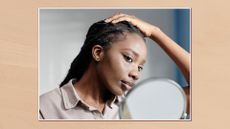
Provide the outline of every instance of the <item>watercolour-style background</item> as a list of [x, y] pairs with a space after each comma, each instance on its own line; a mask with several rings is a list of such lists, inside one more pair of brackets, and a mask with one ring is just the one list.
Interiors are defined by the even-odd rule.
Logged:
[[[0, 24], [0, 84], [1, 88], [0, 95], [1, 108], [0, 113], [1, 114], [0, 129], [24, 128], [45, 129], [53, 128], [60, 129], [66, 128], [71, 129], [81, 128], [79, 129], [140, 129], [157, 129], [161, 128], [168, 129], [205, 129], [230, 128], [229, 120], [230, 108], [230, 104], [228, 101], [230, 88], [228, 82], [230, 75], [229, 47], [230, 19], [229, 8], [229, 3], [227, 0], [213, 1], [208, 0], [200, 1], [181, 1], [175, 0], [171, 1], [155, 0], [157, 1], [147, 0], [136, 1], [120, 0], [112, 1], [100, 0], [96, 1], [82, 0], [59, 0], [55, 1], [51, 0], [25, 1], [27, 0], [15, 1], [10, 0], [1, 2], [0, 9], [0, 15], [1, 17]], [[41, 122], [37, 120], [37, 113], [38, 107], [37, 103], [38, 95], [38, 35], [38, 8], [42, 7], [192, 7], [192, 115], [193, 113], [192, 121], [187, 122], [159, 121], [153, 121], [149, 122], [143, 121], [92, 121], [82, 122], [76, 121], [60, 122]]]

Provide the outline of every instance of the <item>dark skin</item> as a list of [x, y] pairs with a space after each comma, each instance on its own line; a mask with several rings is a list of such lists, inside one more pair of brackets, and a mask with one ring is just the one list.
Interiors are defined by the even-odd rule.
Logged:
[[[135, 83], [139, 79], [139, 75], [145, 61], [147, 53], [147, 49], [145, 44], [143, 40], [139, 35], [131, 33], [126, 33], [126, 38], [123, 40], [115, 42], [108, 49], [104, 49], [101, 45], [95, 45], [92, 50], [93, 59], [88, 69], [83, 76], [74, 86], [76, 88], [79, 95], [85, 103], [98, 109], [98, 111], [103, 112], [104, 107], [106, 101], [112, 98], [117, 95], [121, 95], [130, 90]], [[165, 34], [157, 27], [141, 20], [135, 17], [125, 14], [117, 13], [104, 21], [108, 23], [110, 22], [115, 24], [121, 21], [128, 21], [139, 28], [145, 35], [156, 42], [174, 61], [178, 66], [182, 72], [186, 79], [189, 85], [189, 75], [190, 71], [189, 66], [189, 58], [190, 54], [187, 52]], [[186, 93], [189, 101], [189, 90], [185, 88], [185, 93]], [[189, 113], [189, 104], [188, 106], [187, 113]]]
[[101, 45], [95, 45], [92, 50], [93, 60], [90, 65], [89, 68], [80, 80], [74, 85], [79, 95], [88, 105], [96, 107], [98, 111], [102, 112], [106, 101], [113, 98], [115, 96], [121, 95], [131, 89], [135, 84], [138, 79], [146, 58], [147, 53], [147, 49], [144, 41], [142, 37], [134, 33], [125, 33], [125, 37], [123, 40], [115, 42], [108, 49], [104, 49]]
[[[157, 27], [142, 20], [134, 16], [129, 15], [120, 13], [117, 13], [112, 16], [106, 19], [105, 22], [109, 23], [113, 23], [115, 24], [122, 21], [126, 21], [130, 22], [141, 30], [144, 35], [145, 33], [145, 36], [155, 41], [168, 55], [171, 59], [175, 62], [182, 72], [188, 84], [190, 84], [190, 80], [189, 76], [190, 74], [189, 61], [190, 53], [189, 53], [186, 51], [175, 42], [171, 39]], [[185, 88], [184, 88], [187, 98], [187, 111], [188, 115], [190, 112], [190, 108], [189, 110], [190, 104], [189, 106], [190, 100], [190, 86], [189, 86]]]

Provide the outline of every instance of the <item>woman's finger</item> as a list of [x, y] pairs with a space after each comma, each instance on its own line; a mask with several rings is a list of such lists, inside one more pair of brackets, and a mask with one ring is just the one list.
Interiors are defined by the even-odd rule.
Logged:
[[119, 18], [125, 16], [126, 14], [121, 13], [117, 13], [113, 15], [105, 20], [106, 23], [107, 21], [107, 23]]
[[122, 16], [124, 17], [120, 17], [111, 21], [111, 22], [115, 24], [116, 23], [123, 21], [127, 21], [133, 24], [134, 25], [136, 24], [132, 21], [134, 20], [126, 16]]
[[116, 14], [112, 16], [106, 20], [104, 21], [108, 23], [112, 23], [114, 24], [118, 23], [122, 21], [126, 21], [129, 22], [135, 26], [147, 37], [151, 36], [152, 30], [153, 26], [147, 23], [132, 15], [130, 15], [119, 13], [120, 14]]

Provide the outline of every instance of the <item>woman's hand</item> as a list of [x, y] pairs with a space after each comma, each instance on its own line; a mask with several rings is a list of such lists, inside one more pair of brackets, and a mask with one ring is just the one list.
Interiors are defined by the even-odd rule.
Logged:
[[110, 23], [115, 23], [113, 24], [123, 21], [127, 21], [131, 23], [135, 26], [147, 37], [148, 37], [156, 42], [174, 61], [179, 67], [186, 79], [188, 83], [189, 84], [190, 84], [189, 75], [190, 71], [189, 66], [189, 58], [190, 54], [181, 47], [169, 37], [164, 33], [157, 27], [141, 20], [135, 17], [136, 16], [131, 16], [126, 14], [118, 13], [117, 13], [112, 16], [106, 19], [105, 22]]
[[127, 21], [131, 23], [135, 26], [147, 37], [155, 36], [153, 34], [160, 29], [155, 26], [141, 20], [134, 16], [129, 15], [120, 13], [117, 13], [115, 14], [112, 16], [106, 19], [105, 22], [110, 23], [108, 22], [113, 23], [115, 23], [113, 24], [123, 21]]

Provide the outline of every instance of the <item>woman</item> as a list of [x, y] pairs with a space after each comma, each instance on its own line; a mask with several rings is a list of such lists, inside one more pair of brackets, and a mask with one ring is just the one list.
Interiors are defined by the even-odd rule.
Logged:
[[161, 31], [160, 29], [137, 18], [136, 17], [125, 14], [118, 13], [106, 19], [106, 20], [95, 23], [89, 28], [85, 41], [78, 56], [74, 60], [65, 79], [58, 88], [45, 94], [40, 97], [40, 118], [43, 119], [118, 119], [118, 105], [121, 100], [120, 98], [123, 94], [131, 89], [139, 78], [140, 71], [142, 70], [146, 59], [147, 51], [144, 38], [147, 37], [157, 42], [158, 45], [174, 60], [181, 70], [189, 85], [189, 54]]

